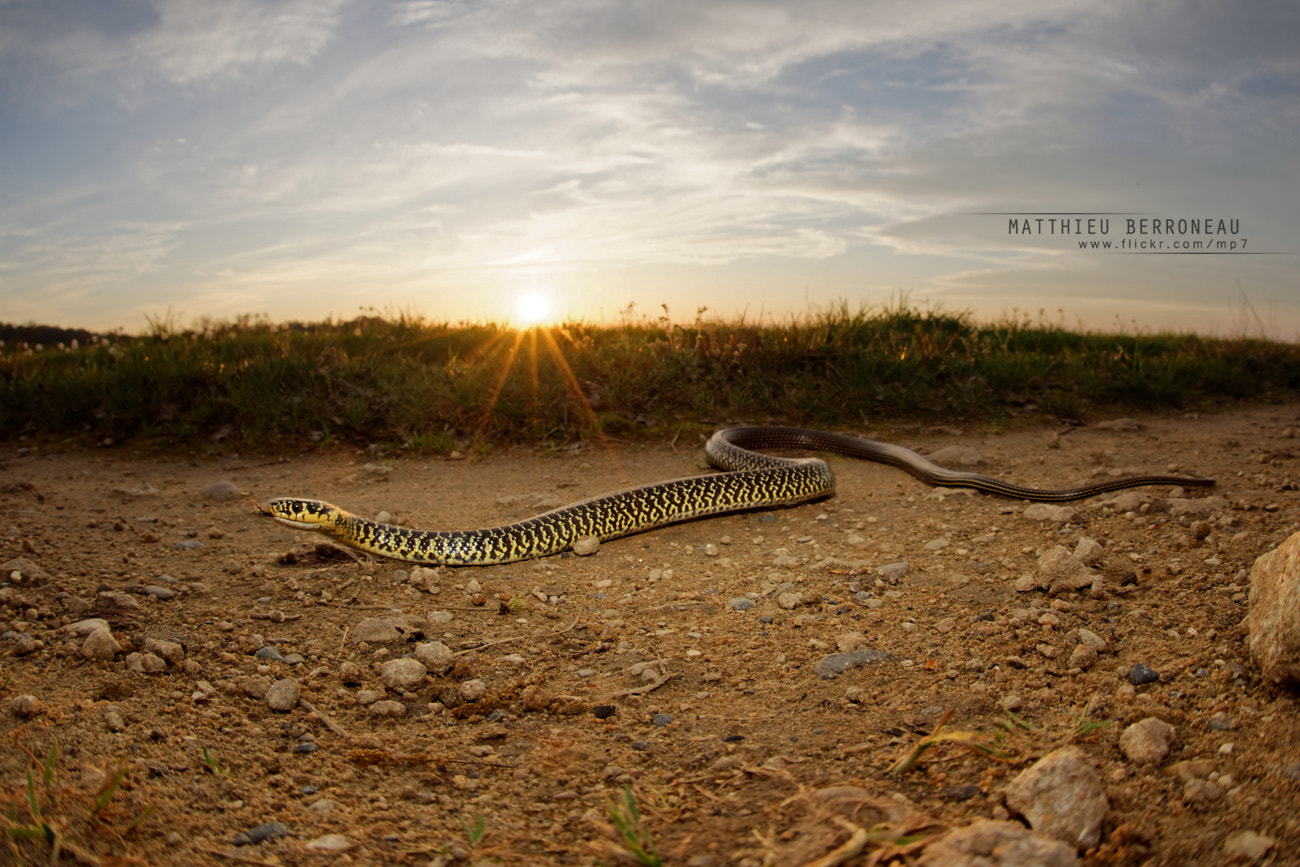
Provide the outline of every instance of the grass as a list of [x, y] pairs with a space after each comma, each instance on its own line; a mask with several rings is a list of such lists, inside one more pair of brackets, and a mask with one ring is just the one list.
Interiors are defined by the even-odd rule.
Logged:
[[77, 863], [98, 864], [103, 862], [93, 853], [96, 848], [118, 848], [124, 836], [135, 831], [152, 812], [149, 808], [136, 815], [124, 830], [119, 828], [121, 817], [109, 806], [127, 774], [128, 764], [122, 761], [104, 780], [97, 790], [91, 792], [77, 786], [60, 783], [57, 772], [59, 754], [58, 741], [53, 739], [44, 759], [37, 759], [33, 754], [25, 776], [26, 787], [20, 791], [7, 787], [0, 788], [0, 803], [3, 807], [4, 839], [1, 845], [13, 864], [57, 863], [65, 854]]
[[172, 317], [152, 320], [142, 336], [111, 335], [64, 346], [30, 346], [7, 339], [0, 350], [0, 435], [10, 440], [268, 448], [381, 443], [420, 452], [485, 451], [498, 444], [521, 442], [553, 448], [593, 437], [669, 436], [739, 420], [859, 429], [888, 420], [998, 423], [1026, 411], [1074, 421], [1134, 409], [1220, 407], [1228, 400], [1275, 400], [1300, 393], [1300, 345], [1249, 338], [1205, 338], [1190, 334], [1079, 333], [1049, 322], [1023, 318], [982, 325], [963, 315], [902, 304], [854, 312], [843, 304], [778, 323], [698, 318], [687, 326], [630, 312], [616, 325], [575, 321], [522, 332], [500, 323], [437, 324], [411, 315], [366, 315], [347, 321], [280, 325], [252, 318], [182, 327]]

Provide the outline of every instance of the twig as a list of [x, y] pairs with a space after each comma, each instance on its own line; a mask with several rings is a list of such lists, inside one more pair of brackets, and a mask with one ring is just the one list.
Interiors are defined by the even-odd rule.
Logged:
[[579, 623], [576, 617], [569, 625], [560, 630], [550, 633], [540, 633], [524, 636], [519, 636], [499, 639], [455, 652], [453, 656], [457, 657], [493, 646], [524, 640], [534, 640], [554, 637], [565, 633], [573, 629]]
[[308, 713], [316, 715], [328, 729], [336, 735], [348, 741], [352, 741], [352, 737], [349, 733], [322, 711], [314, 707], [309, 701], [300, 698], [299, 703]]
[[869, 841], [870, 836], [868, 831], [838, 816], [834, 816], [833, 820], [842, 827], [852, 832], [852, 836], [843, 844], [824, 856], [808, 864], [804, 867], [836, 867], [861, 853]]
[[653, 691], [671, 680], [681, 676], [677, 673], [660, 676], [655, 682], [636, 687], [616, 693], [609, 698], [619, 698], [634, 695], [641, 695]]

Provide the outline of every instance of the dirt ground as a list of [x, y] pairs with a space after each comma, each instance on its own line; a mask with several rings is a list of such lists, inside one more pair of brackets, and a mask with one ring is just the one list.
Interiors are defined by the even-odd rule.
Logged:
[[[1068, 522], [1027, 518], [1023, 502], [931, 489], [890, 467], [830, 456], [840, 484], [836, 497], [798, 507], [712, 518], [607, 542], [594, 555], [416, 573], [409, 564], [321, 554], [314, 539], [259, 515], [248, 497], [308, 496], [419, 528], [464, 529], [500, 524], [595, 494], [703, 471], [702, 442], [694, 435], [659, 445], [594, 444], [550, 455], [519, 448], [468, 461], [359, 450], [296, 456], [146, 454], [115, 448], [66, 452], [9, 444], [0, 451], [0, 673], [0, 781], [11, 828], [0, 861], [42, 862], [57, 844], [66, 863], [137, 864], [629, 864], [609, 810], [630, 783], [649, 845], [674, 866], [913, 863], [943, 830], [1009, 814], [1002, 791], [1019, 772], [1052, 749], [1077, 742], [1095, 764], [1110, 798], [1099, 847], [1079, 854], [1086, 864], [1221, 864], [1227, 837], [1247, 829], [1275, 841], [1259, 863], [1300, 864], [1300, 728], [1295, 693], [1259, 680], [1242, 628], [1252, 563], [1297, 530], [1300, 404], [1242, 408], [1211, 416], [1151, 415], [1132, 425], [974, 430], [881, 427], [859, 433], [931, 453], [954, 444], [978, 449], [991, 476], [1040, 487], [1062, 487], [1123, 472], [1197, 472], [1218, 478], [1216, 489], [1142, 488], [1140, 498], [1093, 497]], [[1087, 537], [1101, 544], [1100, 582], [1076, 591], [1031, 590], [1042, 553]], [[1118, 745], [1126, 726], [1155, 715], [1177, 730], [1170, 754], [1157, 766], [1132, 763]], [[455, 655], [405, 683], [381, 677], [381, 665], [437, 640]], [[973, 733], [994, 755], [941, 741], [908, 772], [889, 772], [947, 717], [945, 733]], [[91, 660], [70, 625], [102, 617], [118, 646]], [[831, 677], [818, 670], [825, 656], [866, 647], [888, 655]], [[1192, 760], [1219, 785], [1191, 798], [1173, 765]], [[33, 827], [27, 770], [55, 845], [14, 830]], [[1074, 656], [1081, 627], [1105, 640], [1095, 660]], [[266, 687], [292, 677], [288, 686], [290, 711], [272, 710]], [[1138, 662], [1159, 673], [1159, 681], [1134, 687], [1128, 676]], [[858, 855], [837, 847], [880, 824]], [[261, 843], [236, 835], [276, 822]], [[1214, 498], [1187, 512], [1178, 498]]]

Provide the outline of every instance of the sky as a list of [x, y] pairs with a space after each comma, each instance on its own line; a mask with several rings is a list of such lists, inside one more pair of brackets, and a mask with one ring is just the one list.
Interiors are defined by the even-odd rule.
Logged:
[[1202, 0], [873, 0], [386, 0], [0, 0], [0, 321], [140, 332], [152, 316], [188, 322], [251, 315], [281, 321], [408, 313], [443, 322], [509, 318], [530, 295], [559, 317], [612, 322], [627, 314], [762, 319], [796, 316], [844, 303], [853, 309], [907, 302], [987, 319], [1032, 317], [1084, 328], [1300, 338], [1300, 3]]

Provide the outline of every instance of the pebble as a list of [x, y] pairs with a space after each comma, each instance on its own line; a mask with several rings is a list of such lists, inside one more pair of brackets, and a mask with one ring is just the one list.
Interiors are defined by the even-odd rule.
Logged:
[[1264, 678], [1273, 682], [1300, 681], [1300, 580], [1300, 533], [1295, 533], [1275, 549], [1258, 557], [1250, 571], [1249, 611], [1243, 622], [1249, 633], [1249, 652]]
[[967, 826], [950, 832], [925, 848], [917, 867], [1004, 867], [1076, 867], [1080, 862], [1073, 847], [1045, 835], [1035, 833], [1016, 822], [980, 819]]
[[440, 641], [434, 641], [417, 645], [414, 652], [415, 658], [428, 670], [437, 675], [445, 674], [454, 664], [454, 656], [452, 650]]
[[1228, 859], [1256, 863], [1264, 858], [1276, 842], [1273, 838], [1248, 830], [1241, 830], [1231, 834], [1225, 839], [1222, 847], [1224, 854]]
[[1019, 774], [1007, 787], [1006, 800], [1008, 807], [1025, 817], [1031, 827], [1080, 850], [1090, 849], [1100, 843], [1101, 825], [1109, 806], [1104, 786], [1086, 753], [1077, 746], [1071, 745], [1053, 751]]
[[1072, 669], [1088, 670], [1096, 661], [1098, 657], [1098, 652], [1093, 647], [1083, 644], [1079, 644], [1074, 648], [1068, 661], [1068, 667]]
[[384, 662], [380, 667], [380, 678], [386, 687], [400, 693], [413, 691], [422, 684], [427, 671], [426, 667], [416, 659], [408, 658], [400, 658]]
[[845, 652], [830, 654], [824, 657], [818, 662], [816, 670], [821, 677], [828, 679], [834, 678], [853, 667], [887, 659], [890, 653], [868, 648], [864, 648]]
[[1099, 653], [1106, 652], [1108, 648], [1107, 642], [1100, 636], [1096, 633], [1085, 628], [1079, 628], [1077, 631], [1078, 640], [1081, 645], [1090, 647]]
[[400, 717], [405, 716], [407, 710], [404, 704], [398, 701], [392, 700], [377, 701], [370, 705], [368, 712], [371, 716], [378, 717]]
[[295, 678], [289, 677], [277, 681], [271, 685], [266, 694], [266, 701], [269, 708], [277, 712], [287, 712], [293, 710], [298, 704], [300, 697], [300, 686]]
[[243, 685], [243, 689], [246, 695], [256, 700], [265, 700], [272, 684], [270, 678], [258, 675], [248, 678]]
[[1068, 506], [1061, 506], [1045, 503], [1035, 503], [1025, 507], [1022, 513], [1023, 517], [1030, 520], [1059, 523], [1063, 524], [1070, 523], [1079, 523], [1080, 515], [1076, 508]]
[[164, 660], [152, 653], [131, 652], [126, 658], [126, 666], [128, 671], [139, 673], [160, 673], [166, 671], [167, 666]]
[[9, 703], [9, 707], [11, 711], [16, 717], [23, 718], [31, 718], [40, 714], [42, 709], [39, 701], [34, 695], [28, 694], [21, 694], [13, 698]]
[[551, 694], [543, 687], [536, 685], [531, 685], [521, 690], [520, 699], [526, 711], [543, 711], [552, 704], [554, 700]]
[[664, 727], [672, 723], [674, 718], [670, 714], [664, 713], [657, 713], [652, 716], [651, 721], [652, 725], [659, 727]]
[[735, 611], [747, 611], [755, 607], [756, 602], [746, 597], [737, 597], [732, 599], [728, 602], [728, 606]]
[[613, 705], [597, 705], [592, 708], [592, 712], [595, 717], [599, 719], [606, 719], [612, 716], [616, 713], [616, 707]]
[[269, 840], [273, 840], [292, 835], [292, 831], [284, 824], [277, 822], [270, 822], [244, 831], [236, 834], [232, 841], [234, 845], [241, 846], [260, 843]]
[[1157, 717], [1147, 717], [1127, 727], [1121, 735], [1119, 741], [1120, 749], [1130, 761], [1136, 764], [1159, 765], [1168, 754], [1176, 736], [1175, 728]]
[[398, 629], [388, 620], [383, 618], [364, 618], [352, 631], [351, 638], [354, 643], [385, 643], [400, 640], [402, 636]]
[[203, 543], [197, 540], [190, 539], [180, 541], [174, 544], [174, 549], [179, 550], [192, 550], [204, 547]]
[[459, 690], [461, 696], [465, 701], [470, 702], [476, 701], [482, 698], [487, 692], [487, 685], [480, 679], [470, 679], [461, 683]]
[[801, 594], [792, 592], [786, 592], [780, 594], [777, 598], [777, 603], [780, 608], [784, 610], [792, 610], [798, 606], [802, 600]]
[[260, 648], [256, 651], [254, 655], [257, 659], [274, 662], [285, 662], [284, 658], [280, 651], [274, 646], [268, 645]]
[[910, 571], [910, 564], [906, 561], [900, 561], [883, 565], [876, 569], [877, 576], [887, 580], [904, 578]]
[[154, 654], [174, 665], [182, 661], [186, 655], [184, 649], [178, 642], [150, 638], [145, 640], [144, 651]]
[[227, 480], [223, 480], [212, 483], [203, 489], [202, 496], [215, 502], [224, 502], [239, 498], [244, 495], [234, 483]]
[[88, 659], [105, 661], [113, 659], [115, 655], [121, 651], [121, 647], [113, 637], [107, 626], [94, 629], [87, 635], [80, 651], [83, 656]]
[[576, 540], [572, 545], [573, 553], [578, 556], [589, 556], [596, 553], [599, 549], [601, 544], [599, 538], [591, 536], [585, 536]]
[[103, 718], [106, 728], [111, 732], [122, 732], [125, 728], [125, 724], [119, 708], [113, 705], [105, 707], [103, 714]]
[[327, 834], [316, 838], [306, 843], [304, 848], [311, 851], [330, 852], [340, 852], [352, 848], [353, 844], [346, 836], [339, 834]]
[[1138, 663], [1133, 666], [1128, 675], [1129, 681], [1135, 685], [1142, 685], [1155, 682], [1160, 680], [1160, 674], [1142, 663]]

